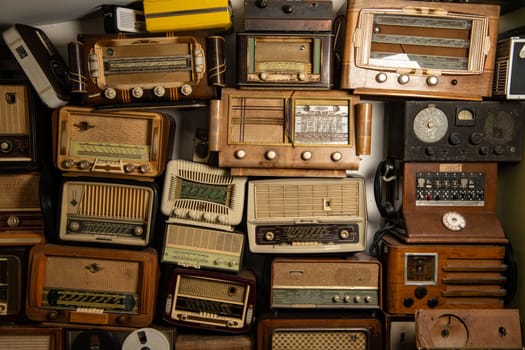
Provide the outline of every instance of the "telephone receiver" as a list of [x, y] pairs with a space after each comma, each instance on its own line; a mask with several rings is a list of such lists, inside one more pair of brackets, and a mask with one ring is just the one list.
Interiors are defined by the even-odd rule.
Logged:
[[397, 210], [392, 200], [390, 200], [393, 196], [394, 191], [397, 187], [398, 178], [399, 178], [397, 169], [396, 169], [394, 161], [390, 159], [385, 159], [378, 164], [374, 178], [374, 198], [380, 215], [387, 220], [392, 220], [397, 218]]

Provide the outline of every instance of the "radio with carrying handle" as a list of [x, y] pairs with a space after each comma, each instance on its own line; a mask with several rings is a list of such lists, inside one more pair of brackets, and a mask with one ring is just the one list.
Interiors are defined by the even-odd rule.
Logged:
[[86, 105], [110, 105], [142, 103], [171, 103], [176, 104], [183, 101], [207, 100], [217, 97], [217, 89], [224, 85], [225, 73], [225, 63], [223, 49], [224, 37], [211, 35], [204, 31], [174, 33], [167, 33], [163, 35], [145, 34], [108, 34], [104, 35], [88, 34], [79, 35], [76, 41], [70, 42], [68, 48], [73, 85], [72, 92], [82, 97], [82, 103]]

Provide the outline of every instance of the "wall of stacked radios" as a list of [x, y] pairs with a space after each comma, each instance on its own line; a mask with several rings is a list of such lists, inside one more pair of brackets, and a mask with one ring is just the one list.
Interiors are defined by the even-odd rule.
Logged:
[[398, 349], [522, 349], [522, 325], [519, 309], [510, 306], [516, 290], [517, 267], [510, 242], [497, 215], [498, 166], [522, 161], [525, 84], [523, 78], [525, 42], [516, 31], [500, 32], [501, 5], [481, 3], [409, 1], [246, 0], [233, 10], [228, 0], [186, 2], [146, 0], [124, 6], [104, 5], [84, 20], [100, 23], [95, 31], [78, 33], [63, 49], [42, 28], [21, 22], [2, 31], [0, 108], [0, 349]]

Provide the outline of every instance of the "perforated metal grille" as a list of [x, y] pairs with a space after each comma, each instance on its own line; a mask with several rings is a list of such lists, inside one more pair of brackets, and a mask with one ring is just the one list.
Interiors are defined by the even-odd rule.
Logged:
[[366, 331], [362, 330], [299, 330], [285, 330], [283, 331], [275, 331], [272, 336], [272, 350], [327, 350], [367, 350], [368, 335]]

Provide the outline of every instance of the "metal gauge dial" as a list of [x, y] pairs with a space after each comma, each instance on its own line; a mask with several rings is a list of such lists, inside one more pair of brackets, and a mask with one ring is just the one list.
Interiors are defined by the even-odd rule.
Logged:
[[414, 118], [413, 125], [413, 129], [416, 136], [421, 142], [430, 143], [436, 142], [443, 138], [447, 132], [448, 128], [448, 119], [445, 113], [440, 109], [430, 104], [429, 106], [419, 111]]
[[442, 215], [442, 221], [444, 225], [444, 226], [448, 229], [452, 231], [459, 231], [466, 227], [466, 221], [464, 217], [464, 216], [457, 212], [448, 212]]
[[484, 132], [487, 138], [494, 141], [505, 142], [511, 140], [513, 135], [514, 123], [512, 116], [508, 112], [504, 111], [489, 111], [486, 118], [484, 128]]

